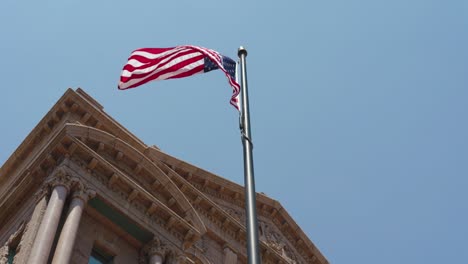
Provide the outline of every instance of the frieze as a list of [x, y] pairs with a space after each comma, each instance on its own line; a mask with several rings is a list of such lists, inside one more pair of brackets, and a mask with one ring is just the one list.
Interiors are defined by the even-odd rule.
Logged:
[[244, 223], [245, 221], [245, 214], [243, 211], [228, 205], [224, 203], [219, 204], [219, 205], [223, 210], [236, 219], [241, 223]]
[[196, 205], [195, 208], [200, 214], [203, 217], [208, 220], [212, 223], [219, 228], [220, 233], [222, 233], [226, 235], [227, 236], [223, 236], [226, 241], [227, 242], [233, 245], [235, 244], [239, 244], [243, 245], [243, 239], [242, 241], [240, 232], [235, 232], [233, 231], [227, 232], [227, 230], [220, 221], [219, 221], [210, 214], [205, 210], [203, 209], [198, 205]]
[[236, 199], [231, 196], [227, 195], [223, 193], [218, 190], [213, 189], [194, 182], [191, 182], [192, 185], [203, 192], [204, 193], [214, 198], [216, 198], [229, 202], [230, 204], [234, 204], [240, 207], [242, 207], [244, 206], [244, 202], [243, 204], [242, 199]]
[[284, 239], [287, 237], [280, 233], [276, 226], [270, 224], [264, 221], [259, 220], [259, 238], [263, 241], [269, 246], [276, 251], [285, 259], [292, 264], [298, 263], [298, 254], [294, 251], [294, 247], [291, 247], [288, 240]]

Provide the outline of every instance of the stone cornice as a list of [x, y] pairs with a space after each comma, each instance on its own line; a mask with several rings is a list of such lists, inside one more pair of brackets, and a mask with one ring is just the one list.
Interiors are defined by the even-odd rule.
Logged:
[[32, 150], [37, 149], [38, 141], [44, 141], [61, 123], [68, 122], [78, 122], [82, 121], [83, 124], [99, 128], [112, 134], [118, 136], [133, 146], [142, 151], [147, 147], [144, 143], [131, 133], [124, 127], [117, 122], [110, 116], [103, 111], [103, 107], [81, 89], [79, 88], [75, 91], [69, 87], [64, 94], [54, 105], [32, 130], [25, 139], [2, 166], [0, 169], [0, 187], [5, 179], [5, 177], [15, 170], [20, 163], [24, 163], [25, 159], [33, 154]]
[[[29, 170], [25, 167], [21, 177], [13, 177], [22, 181], [23, 183], [18, 185], [17, 188], [23, 186], [22, 189], [30, 188], [34, 188], [33, 182], [40, 183], [48, 173], [43, 170], [51, 171], [57, 164], [58, 159], [52, 157], [57, 153], [57, 156], [71, 156], [80, 151], [83, 153], [94, 155], [94, 159], [99, 159], [100, 167], [107, 166], [109, 170], [113, 171], [113, 175], [119, 175], [119, 183], [131, 184], [133, 190], [138, 190], [138, 197], [141, 199], [153, 199], [151, 204], [157, 204], [158, 210], [162, 210], [170, 213], [172, 211], [165, 203], [167, 202], [161, 202], [153, 197], [152, 194], [141, 187], [130, 178], [112, 165], [108, 163], [83, 143], [79, 140], [73, 138], [67, 129], [71, 125], [64, 125], [60, 131], [56, 132], [52, 140], [45, 146], [41, 148], [43, 152], [39, 153], [35, 157], [30, 163]], [[189, 246], [201, 235], [200, 230], [196, 230], [190, 231], [194, 228], [184, 219], [176, 214], [173, 214], [169, 219], [169, 226], [166, 228], [179, 228], [183, 227], [186, 231], [182, 233], [181, 238], [188, 243], [184, 246]], [[2, 192], [11, 198], [3, 199], [0, 203], [0, 209], [4, 212], [9, 211], [4, 205], [14, 205], [10, 201], [22, 193], [16, 192]], [[164, 187], [169, 187], [170, 180], [166, 179]], [[92, 171], [89, 167], [90, 163], [85, 165], [87, 170]], [[60, 164], [69, 162], [67, 159]], [[0, 223], [5, 220], [0, 218]], [[1, 215], [5, 217], [9, 214]], [[174, 226], [174, 221], [178, 223]], [[54, 162], [50, 162], [51, 158]], [[189, 214], [189, 211], [184, 212]], [[191, 215], [196, 216], [196, 213]], [[206, 230], [203, 227], [202, 231]]]
[[[178, 229], [166, 227], [167, 221], [162, 217], [167, 217], [167, 212], [159, 211], [159, 214], [151, 215], [145, 213], [145, 209], [139, 202], [133, 201], [128, 201], [128, 193], [118, 187], [114, 188], [110, 188], [107, 181], [96, 171], [86, 170], [86, 163], [82, 163], [78, 157], [73, 157], [69, 168], [75, 172], [75, 175], [79, 175], [81, 181], [95, 190], [98, 196], [107, 202], [111, 206], [115, 208], [121, 207], [126, 208], [127, 214], [130, 219], [150, 232], [156, 233], [163, 236], [169, 241], [175, 244], [179, 244], [178, 241], [182, 241], [184, 234], [180, 233]], [[103, 218], [103, 216], [91, 209], [91, 213], [96, 217]]]
[[[180, 229], [179, 231], [185, 230], [183, 233], [183, 237], [188, 236], [187, 239], [195, 239], [201, 235], [200, 230], [195, 229], [187, 220], [177, 214], [170, 209], [170, 201], [162, 201], [154, 196], [150, 190], [145, 188], [143, 185], [139, 184], [121, 170], [117, 168], [95, 152], [83, 143], [75, 139], [73, 141], [78, 147], [76, 152], [80, 151], [80, 155], [91, 156], [91, 160], [96, 159], [99, 164], [99, 167], [107, 172], [107, 174], [111, 173], [112, 177], [106, 179], [101, 177], [99, 178], [108, 188], [114, 186], [127, 186], [124, 188], [120, 187], [119, 191], [128, 202], [134, 203], [135, 198], [139, 200], [141, 204], [148, 204], [151, 206], [144, 208], [137, 207], [144, 214], [148, 213], [148, 212], [152, 206], [156, 205], [156, 209], [160, 212], [164, 211], [170, 216], [165, 224], [167, 229], [176, 228]], [[92, 171], [89, 168], [89, 164], [82, 164], [83, 168]], [[106, 173], [102, 171], [101, 175], [105, 175]], [[111, 184], [112, 179], [117, 179], [112, 183]], [[166, 187], [170, 184], [167, 182]], [[124, 190], [131, 190], [128, 192]]]

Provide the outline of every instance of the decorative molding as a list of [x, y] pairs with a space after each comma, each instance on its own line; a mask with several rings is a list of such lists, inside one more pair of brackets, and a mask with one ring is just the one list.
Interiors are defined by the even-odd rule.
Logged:
[[229, 206], [225, 204], [219, 204], [220, 207], [227, 213], [233, 217], [241, 223], [245, 223], [245, 212], [236, 208]]
[[49, 196], [50, 192], [50, 189], [48, 184], [43, 184], [33, 195], [35, 203], [36, 204], [45, 197]]
[[264, 221], [259, 220], [259, 234], [260, 240], [264, 241], [269, 247], [273, 249], [285, 259], [289, 263], [293, 264], [298, 263], [298, 253], [293, 250], [293, 247], [291, 247], [287, 238], [279, 232], [275, 226], [268, 223]]
[[154, 237], [151, 241], [144, 245], [141, 251], [140, 250], [139, 262], [140, 264], [144, 264], [148, 263], [150, 258], [155, 255], [160, 256], [163, 262], [167, 255], [171, 250], [167, 243], [163, 241], [156, 237]]
[[[244, 241], [242, 236], [244, 232], [239, 231], [235, 232], [231, 229], [225, 228], [219, 218], [213, 216], [209, 214], [209, 212], [199, 206], [195, 206], [196, 209], [205, 220], [207, 223], [208, 221], [213, 225], [206, 225], [211, 227], [212, 231], [220, 236], [224, 239], [226, 243], [233, 245], [238, 245], [243, 248], [244, 246], [243, 241]], [[201, 247], [205, 252], [209, 249], [204, 242]], [[202, 235], [202, 240], [204, 238]]]
[[65, 187], [69, 192], [72, 184], [73, 184], [72, 179], [69, 172], [68, 171], [65, 166], [59, 166], [58, 168], [57, 166], [46, 181], [46, 184], [52, 188], [56, 187], [57, 186], [61, 186]]
[[85, 184], [84, 184], [82, 180], [76, 177], [72, 179], [73, 184], [72, 189], [72, 198], [76, 198], [80, 199], [86, 204], [88, 200], [96, 196], [96, 191], [90, 188]]
[[191, 183], [193, 186], [201, 191], [206, 195], [212, 198], [217, 198], [223, 201], [226, 201], [232, 204], [234, 204], [240, 207], [244, 206], [243, 200], [241, 199], [236, 199], [233, 197], [224, 193], [219, 192], [219, 189], [216, 190], [211, 188], [208, 186], [209, 184], [208, 180], [205, 180], [203, 184], [192, 182]]
[[148, 255], [149, 256], [158, 255], [162, 257], [164, 259], [169, 249], [166, 243], [157, 238], [153, 238], [153, 239], [148, 245], [149, 247], [147, 251]]
[[[150, 210], [151, 206], [146, 206], [140, 202], [136, 198], [130, 202], [129, 200], [131, 193], [121, 188], [121, 184], [116, 183], [120, 180], [120, 176], [115, 173], [110, 178], [103, 175], [95, 170], [89, 170], [87, 167], [87, 163], [78, 157], [71, 157], [72, 171], [78, 170], [87, 175], [86, 179], [88, 179], [93, 185], [102, 187], [110, 191], [110, 193], [120, 200], [120, 203], [127, 203], [130, 207], [128, 208], [130, 213], [136, 215], [145, 222], [151, 225], [157, 225], [159, 228], [164, 230], [166, 234], [171, 236], [180, 243], [183, 243], [184, 239], [184, 234], [177, 230], [175, 223], [171, 223], [171, 221], [163, 218], [156, 212], [152, 212], [154, 208]], [[176, 220], [175, 216], [171, 216], [172, 221]], [[154, 194], [157, 200], [158, 196]], [[109, 183], [113, 180], [112, 184]]]

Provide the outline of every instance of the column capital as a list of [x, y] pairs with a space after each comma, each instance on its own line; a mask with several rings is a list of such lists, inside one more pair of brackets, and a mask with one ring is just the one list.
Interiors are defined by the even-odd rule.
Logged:
[[139, 263], [148, 263], [149, 260], [154, 256], [159, 256], [163, 262], [166, 256], [166, 255], [169, 251], [169, 246], [158, 238], [154, 237], [151, 241], [144, 245], [144, 246], [140, 252], [140, 259]]
[[57, 186], [62, 186], [66, 188], [68, 193], [69, 190], [70, 192], [70, 188], [72, 184], [72, 180], [70, 174], [64, 167], [65, 166], [60, 166], [55, 169], [52, 173], [48, 180], [46, 180], [46, 184], [51, 187], [53, 188]]
[[147, 254], [150, 256], [154, 255], [158, 255], [162, 257], [164, 259], [165, 256], [169, 249], [166, 243], [162, 242], [161, 240], [157, 238], [153, 238], [153, 240], [148, 243], [147, 246], [148, 246], [147, 250]]
[[72, 198], [76, 198], [80, 199], [85, 203], [96, 195], [96, 191], [90, 188], [85, 184], [83, 182], [81, 179], [75, 177], [75, 178], [72, 179], [73, 184], [72, 185]]

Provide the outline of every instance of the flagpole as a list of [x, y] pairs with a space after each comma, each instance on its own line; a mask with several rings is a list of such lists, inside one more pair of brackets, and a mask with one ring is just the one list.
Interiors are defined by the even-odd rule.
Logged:
[[240, 122], [241, 136], [243, 145], [244, 165], [245, 196], [246, 206], [247, 244], [248, 264], [260, 264], [259, 251], [258, 226], [256, 208], [256, 197], [254, 175], [252, 150], [253, 148], [250, 126], [248, 90], [247, 84], [246, 61], [247, 51], [244, 47], [240, 46], [238, 50], [238, 57], [240, 58], [241, 88], [241, 111]]

